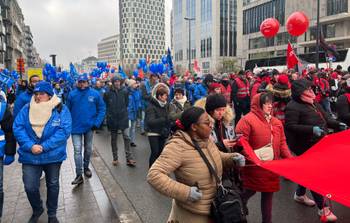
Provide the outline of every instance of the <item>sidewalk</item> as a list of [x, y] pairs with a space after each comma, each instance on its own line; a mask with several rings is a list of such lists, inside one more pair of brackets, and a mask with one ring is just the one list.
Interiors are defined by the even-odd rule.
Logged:
[[[71, 185], [71, 181], [75, 178], [75, 169], [71, 139], [68, 140], [67, 155], [68, 155], [67, 160], [63, 162], [61, 169], [60, 188], [59, 201], [58, 205], [57, 216], [61, 223], [94, 223], [96, 222], [115, 223], [119, 222], [117, 215], [107, 195], [95, 170], [92, 165], [90, 165], [93, 175], [91, 179], [85, 180], [85, 183], [76, 188]], [[22, 180], [22, 170], [21, 165], [17, 161], [11, 165], [4, 168], [4, 190], [5, 196], [2, 223], [26, 223], [29, 219], [32, 213], [31, 207], [24, 191], [24, 188]], [[45, 180], [41, 180], [41, 197], [43, 201], [45, 210], [39, 221], [41, 223], [47, 222], [46, 195], [46, 189]], [[16, 159], [19, 157], [16, 154]]]

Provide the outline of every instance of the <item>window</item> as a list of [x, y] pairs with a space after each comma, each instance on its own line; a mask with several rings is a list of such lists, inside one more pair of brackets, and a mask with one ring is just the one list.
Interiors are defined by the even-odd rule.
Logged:
[[327, 16], [329, 16], [345, 12], [348, 12], [348, 0], [327, 0]]

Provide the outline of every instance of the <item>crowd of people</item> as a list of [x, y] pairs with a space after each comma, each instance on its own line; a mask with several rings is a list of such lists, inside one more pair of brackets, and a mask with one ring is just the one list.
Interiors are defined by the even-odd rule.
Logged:
[[[284, 71], [256, 69], [229, 74], [194, 76], [189, 75], [169, 77], [150, 73], [143, 78], [130, 77], [125, 79], [116, 73], [110, 80], [98, 80], [92, 84], [87, 74], [79, 75], [74, 85], [70, 86], [63, 80], [53, 84], [43, 80], [34, 74], [28, 81], [20, 80], [15, 87], [0, 95], [0, 192], [0, 218], [4, 202], [3, 181], [3, 165], [10, 165], [15, 159], [16, 151], [22, 167], [24, 188], [33, 210], [29, 223], [36, 223], [44, 210], [39, 191], [41, 177], [46, 179], [48, 223], [58, 222], [56, 215], [58, 201], [60, 166], [67, 156], [66, 150], [67, 142], [71, 136], [73, 146], [76, 177], [72, 180], [72, 185], [79, 185], [84, 182], [84, 177], [89, 178], [93, 176], [89, 167], [94, 133], [100, 131], [105, 122], [111, 137], [111, 152], [114, 166], [120, 165], [118, 154], [118, 133], [123, 137], [126, 164], [130, 167], [136, 167], [136, 162], [132, 147], [138, 147], [135, 138], [137, 126], [140, 128], [140, 134], [148, 137], [150, 151], [148, 181], [154, 188], [174, 200], [168, 222], [210, 222], [210, 205], [214, 198], [217, 184], [208, 169], [198, 150], [204, 153], [225, 185], [242, 183], [242, 199], [245, 205], [254, 194], [261, 192], [262, 223], [272, 223], [272, 195], [280, 189], [278, 176], [255, 165], [237, 140], [242, 137], [249, 143], [258, 158], [265, 161], [284, 159], [303, 154], [327, 134], [347, 129], [350, 124], [350, 74], [339, 66], [335, 69], [307, 69], [300, 74], [291, 70]], [[325, 204], [323, 197], [315, 192], [311, 191], [313, 199], [306, 196], [306, 188], [298, 184], [293, 200], [308, 206], [318, 206], [318, 215], [326, 217], [329, 222], [338, 219]], [[170, 172], [175, 174], [175, 179], [169, 177]]]

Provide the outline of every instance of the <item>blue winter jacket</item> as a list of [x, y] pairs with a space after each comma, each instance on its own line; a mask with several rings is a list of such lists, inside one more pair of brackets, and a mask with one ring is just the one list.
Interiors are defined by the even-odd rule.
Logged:
[[[62, 105], [61, 111], [56, 107], [52, 112], [51, 117], [45, 126], [43, 133], [41, 138], [38, 138], [33, 130], [29, 120], [29, 104], [27, 104], [19, 113], [16, 118], [13, 125], [13, 131], [19, 145], [18, 153], [19, 157], [18, 161], [23, 164], [40, 165], [61, 162], [66, 159], [66, 145], [71, 132], [71, 124], [72, 124], [70, 112], [66, 106]], [[43, 146], [43, 153], [35, 155], [31, 151], [32, 146], [37, 144]]]
[[194, 102], [202, 98], [207, 96], [207, 91], [206, 87], [202, 84], [199, 84], [199, 83], [194, 86], [194, 91], [193, 98]]
[[32, 98], [33, 92], [31, 91], [26, 90], [26, 91], [20, 94], [16, 99], [14, 105], [13, 114], [14, 119], [17, 115], [26, 104], [30, 102], [31, 98]]
[[100, 94], [95, 90], [91, 88], [87, 88], [83, 90], [77, 88], [70, 92], [67, 99], [66, 104], [69, 109], [71, 113], [72, 119], [72, 134], [83, 134], [89, 131], [94, 127], [99, 127], [104, 119], [106, 112], [106, 106]]
[[141, 93], [140, 89], [133, 89], [129, 88], [129, 97], [128, 112], [128, 116], [129, 120], [134, 121], [137, 119], [137, 115], [139, 111], [142, 107], [141, 102], [142, 98], [141, 97]]

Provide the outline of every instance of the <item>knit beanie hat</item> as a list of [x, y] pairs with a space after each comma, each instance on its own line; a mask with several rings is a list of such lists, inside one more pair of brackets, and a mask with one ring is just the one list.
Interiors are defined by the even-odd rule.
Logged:
[[50, 83], [46, 81], [41, 81], [36, 84], [33, 92], [35, 93], [38, 92], [44, 92], [48, 94], [49, 96], [53, 96], [54, 94], [53, 89]]
[[209, 89], [209, 93], [214, 92], [216, 88], [221, 88], [221, 84], [219, 83], [215, 83], [215, 82], [211, 84], [210, 83]]
[[213, 111], [218, 108], [225, 107], [226, 107], [227, 103], [227, 102], [224, 96], [220, 94], [212, 94], [214, 95], [209, 95], [206, 100], [206, 102], [205, 109], [207, 113], [209, 113]]
[[277, 83], [275, 85], [278, 89], [282, 90], [289, 89], [291, 88], [291, 84], [290, 84], [288, 76], [285, 74], [281, 74], [278, 78]]
[[127, 84], [130, 88], [131, 87], [136, 83], [136, 81], [132, 79], [128, 79]]
[[297, 80], [293, 81], [291, 89], [292, 91], [292, 95], [293, 99], [298, 100], [304, 91], [306, 90], [313, 85], [313, 83], [305, 79], [299, 79], [301, 80]]

